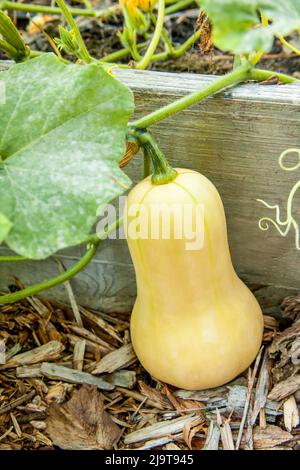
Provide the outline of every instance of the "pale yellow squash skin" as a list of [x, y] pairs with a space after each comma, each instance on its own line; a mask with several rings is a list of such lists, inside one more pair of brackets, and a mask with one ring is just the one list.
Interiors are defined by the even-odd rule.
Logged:
[[222, 201], [214, 185], [205, 176], [191, 170], [177, 169], [178, 175], [173, 182], [158, 186], [152, 185], [150, 178], [146, 178], [132, 189], [128, 197], [124, 215], [125, 232], [134, 218], [128, 215], [134, 204], [144, 203], [147, 207], [159, 202], [171, 204], [176, 203], [204, 203], [204, 246], [198, 250], [186, 250], [186, 242], [191, 240], [135, 239], [127, 233], [128, 245], [135, 268], [137, 284], [137, 297], [131, 319], [131, 334], [134, 349], [144, 368], [155, 378], [183, 389], [197, 390], [219, 386], [228, 382], [244, 371], [253, 361], [261, 345], [263, 329], [263, 316], [259, 305], [252, 293], [238, 277], [233, 268], [228, 245], [226, 223]]

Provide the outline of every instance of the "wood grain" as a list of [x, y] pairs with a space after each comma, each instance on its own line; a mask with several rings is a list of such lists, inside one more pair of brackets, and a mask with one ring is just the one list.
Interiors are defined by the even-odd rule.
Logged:
[[[227, 217], [229, 240], [233, 261], [238, 273], [254, 290], [266, 313], [278, 313], [278, 302], [288, 293], [295, 293], [299, 287], [299, 255], [294, 246], [293, 233], [284, 240], [272, 226], [266, 233], [259, 230], [258, 221], [260, 217], [273, 215], [255, 199], [261, 198], [272, 204], [279, 204], [285, 217], [285, 203], [290, 190], [299, 177], [296, 172], [285, 172], [279, 169], [278, 159], [282, 151], [292, 147], [300, 148], [300, 87], [296, 84], [267, 86], [251, 83], [228, 90], [154, 126], [153, 130], [172, 165], [195, 169], [205, 174], [217, 187], [223, 200]], [[131, 310], [135, 297], [135, 277], [125, 240], [112, 240], [104, 243], [94, 260], [87, 269], [71, 281], [78, 303], [108, 312]], [[175, 74], [124, 69], [116, 71], [117, 77], [135, 92], [136, 117], [143, 115], [209, 83], [215, 77], [187, 74]], [[46, 279], [58, 273], [55, 261], [47, 260], [42, 262], [1, 264], [0, 288], [6, 289], [15, 274], [27, 285]], [[142, 178], [142, 164], [140, 153], [125, 170], [135, 182]], [[62, 251], [61, 256], [64, 265], [68, 267], [77, 260], [82, 252], [82, 247]], [[45, 293], [49, 297], [55, 297], [60, 300], [67, 301], [64, 287], [60, 286]], [[0, 254], [9, 253], [3, 247]]]

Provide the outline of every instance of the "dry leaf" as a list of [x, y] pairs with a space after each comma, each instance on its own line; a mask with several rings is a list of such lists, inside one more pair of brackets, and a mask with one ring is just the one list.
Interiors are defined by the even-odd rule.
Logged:
[[208, 54], [212, 49], [213, 45], [212, 40], [212, 25], [208, 17], [205, 13], [204, 11], [200, 11], [200, 12], [197, 23], [199, 28], [201, 32], [200, 41], [200, 49], [204, 54]]
[[72, 397], [66, 404], [60, 405], [55, 403], [49, 406], [49, 414], [46, 421], [47, 427], [47, 432], [54, 444], [63, 449], [76, 450], [107, 450], [112, 448], [120, 436], [120, 429], [112, 420], [108, 413], [103, 409], [103, 401], [100, 394], [95, 386], [84, 385], [78, 390], [74, 391]]
[[126, 151], [122, 159], [119, 163], [119, 167], [122, 168], [128, 164], [134, 157], [137, 152], [138, 152], [140, 147], [138, 143], [132, 141], [128, 141], [127, 144]]

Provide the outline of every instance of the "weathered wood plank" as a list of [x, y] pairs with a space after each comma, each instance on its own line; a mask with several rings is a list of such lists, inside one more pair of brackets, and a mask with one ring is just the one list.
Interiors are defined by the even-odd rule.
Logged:
[[[298, 178], [297, 172], [283, 172], [278, 165], [278, 159], [282, 151], [292, 147], [300, 148], [300, 87], [296, 85], [284, 85], [266, 86], [255, 84], [245, 84], [230, 90], [193, 107], [157, 125], [153, 128], [163, 150], [174, 166], [189, 167], [204, 173], [217, 187], [223, 200], [227, 217], [230, 247], [234, 264], [240, 276], [253, 288], [266, 313], [278, 313], [278, 302], [288, 293], [296, 292], [299, 287], [298, 254], [294, 247], [294, 233], [285, 239], [281, 238], [273, 227], [262, 233], [258, 227], [258, 218], [272, 214], [255, 199], [260, 198], [272, 204], [278, 203], [284, 212], [286, 200], [290, 190]], [[134, 272], [124, 240], [112, 240], [104, 243], [96, 258], [87, 269], [72, 280], [77, 303], [105, 311], [129, 311], [135, 299]], [[214, 77], [188, 74], [172, 74], [146, 71], [118, 70], [116, 73], [119, 79], [131, 87], [135, 93], [137, 117], [145, 114], [210, 82]], [[0, 288], [5, 289], [16, 274], [26, 285], [46, 279], [57, 272], [57, 266], [53, 260], [40, 262], [7, 264], [1, 263]], [[69, 267], [82, 254], [82, 248], [64, 250], [61, 256], [65, 266]], [[125, 170], [135, 182], [143, 172], [141, 158], [137, 157]], [[64, 286], [47, 291], [48, 295], [67, 302]], [[8, 252], [2, 248], [0, 254]]]

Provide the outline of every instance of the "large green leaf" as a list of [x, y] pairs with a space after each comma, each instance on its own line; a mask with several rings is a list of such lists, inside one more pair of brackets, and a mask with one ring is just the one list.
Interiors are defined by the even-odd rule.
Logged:
[[[249, 53], [260, 50], [269, 51], [273, 45], [274, 36], [279, 35], [285, 36], [295, 30], [300, 29], [300, 0], [200, 0], [201, 5], [208, 15], [213, 25], [213, 41], [216, 46], [222, 50], [237, 53]], [[269, 27], [264, 27], [260, 25], [260, 11], [264, 13], [270, 21]]]
[[133, 96], [129, 90], [97, 64], [84, 65], [64, 64], [51, 54], [40, 57], [14, 66], [7, 71], [0, 73], [0, 80], [4, 80], [6, 87], [6, 103], [0, 107], [0, 211], [14, 224], [4, 240], [10, 248], [21, 255], [36, 259], [45, 258], [60, 249], [80, 243], [85, 239], [95, 221], [97, 208], [122, 193], [130, 184], [130, 179], [117, 167], [125, 149], [127, 122], [133, 111]]
[[7, 218], [7, 217], [0, 213], [0, 243], [3, 241], [9, 232], [12, 226], [12, 224]]

